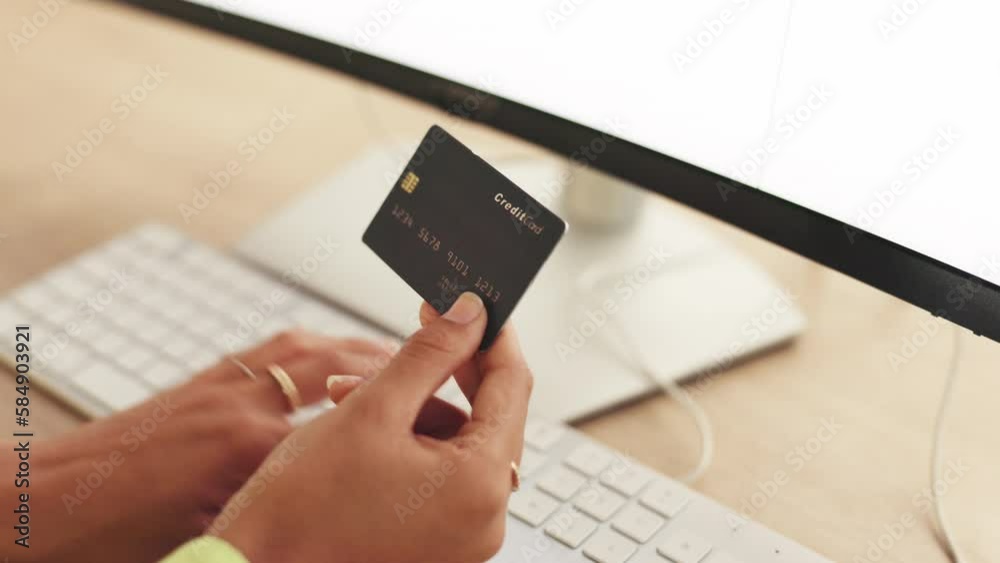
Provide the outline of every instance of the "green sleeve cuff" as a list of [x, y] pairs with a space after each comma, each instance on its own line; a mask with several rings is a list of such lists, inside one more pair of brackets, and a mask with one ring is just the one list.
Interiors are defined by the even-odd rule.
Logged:
[[203, 536], [187, 543], [166, 558], [160, 563], [250, 563], [247, 559], [235, 548], [223, 540], [213, 536]]

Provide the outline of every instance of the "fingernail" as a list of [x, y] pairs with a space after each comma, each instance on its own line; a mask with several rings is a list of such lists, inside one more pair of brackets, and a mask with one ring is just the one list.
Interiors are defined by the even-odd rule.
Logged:
[[473, 321], [480, 315], [484, 308], [483, 302], [475, 293], [469, 292], [464, 292], [452, 306], [443, 316], [445, 319], [458, 324], [467, 324]]
[[336, 385], [342, 383], [353, 383], [362, 380], [363, 378], [357, 376], [345, 375], [330, 375], [326, 381], [326, 385], [328, 390], [332, 389]]

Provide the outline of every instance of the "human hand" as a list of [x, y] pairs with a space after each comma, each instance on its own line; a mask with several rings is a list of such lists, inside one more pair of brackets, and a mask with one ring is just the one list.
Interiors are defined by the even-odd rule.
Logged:
[[[488, 351], [476, 356], [487, 320], [483, 304], [474, 294], [464, 294], [446, 315], [432, 319], [406, 342], [382, 373], [369, 384], [345, 392], [334, 390], [340, 405], [289, 436], [304, 449], [299, 458], [286, 464], [280, 477], [260, 492], [245, 488], [234, 496], [213, 527], [214, 532], [244, 553], [252, 562], [311, 561], [398, 563], [433, 561], [440, 563], [464, 563], [487, 560], [501, 547], [505, 531], [507, 501], [512, 489], [511, 461], [520, 461], [525, 420], [532, 379], [512, 330], [507, 326]], [[432, 394], [452, 374], [461, 375], [462, 388], [471, 395], [472, 413], [450, 432], [429, 435], [421, 431], [420, 418], [431, 417]], [[274, 453], [264, 466], [280, 458]]]
[[[286, 418], [289, 403], [265, 368], [272, 363], [280, 364], [295, 381], [306, 402], [314, 402], [325, 396], [324, 376], [334, 373], [363, 373], [384, 362], [379, 344], [355, 339], [336, 339], [295, 331], [281, 335], [239, 356], [258, 376], [255, 382], [226, 360], [180, 386], [130, 410], [94, 422], [68, 434], [34, 446], [30, 495], [33, 519], [39, 523], [31, 538], [32, 548], [18, 553], [17, 561], [86, 561], [127, 562], [157, 561], [189, 538], [202, 534], [234, 492], [244, 485], [263, 460], [292, 430]], [[296, 440], [284, 443], [286, 452], [298, 453]]]
[[[469, 419], [465, 411], [436, 396], [432, 396], [426, 402], [418, 415], [414, 425], [414, 432], [442, 439], [454, 437], [458, 431]], [[355, 391], [363, 388], [374, 380], [380, 370], [368, 370], [362, 375], [339, 375], [330, 377], [327, 382], [330, 398], [333, 402], [339, 404]], [[484, 371], [481, 354], [477, 354], [456, 369], [453, 375], [458, 385], [467, 399], [473, 401], [482, 379], [481, 375]], [[419, 317], [421, 326], [426, 326], [441, 316], [429, 303], [424, 302], [421, 307]], [[387, 349], [387, 353], [390, 357], [396, 351]], [[508, 327], [504, 330], [514, 330]]]

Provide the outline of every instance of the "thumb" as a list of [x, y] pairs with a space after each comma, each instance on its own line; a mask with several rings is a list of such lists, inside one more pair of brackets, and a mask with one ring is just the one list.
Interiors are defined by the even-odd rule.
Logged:
[[365, 400], [385, 401], [389, 408], [383, 410], [400, 413], [410, 424], [415, 419], [424, 404], [452, 373], [476, 354], [485, 330], [487, 318], [483, 301], [475, 293], [467, 292], [461, 295], [447, 312], [419, 330], [405, 342], [403, 346], [379, 377], [374, 380], [365, 393]]

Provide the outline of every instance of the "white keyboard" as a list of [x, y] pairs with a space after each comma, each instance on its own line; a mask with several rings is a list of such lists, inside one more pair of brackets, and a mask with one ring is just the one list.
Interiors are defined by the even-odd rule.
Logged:
[[[181, 382], [229, 353], [251, 346], [295, 325], [326, 334], [387, 338], [383, 332], [229, 256], [161, 226], [147, 225], [95, 248], [0, 298], [0, 327], [32, 325], [34, 381], [89, 416], [98, 417], [121, 411]], [[523, 486], [510, 500], [508, 538], [495, 563], [561, 562], [636, 563], [820, 563], [828, 560], [694, 492], [561, 424], [533, 421], [528, 426], [522, 467]], [[13, 338], [0, 339], [0, 352], [9, 364], [13, 358]], [[271, 296], [280, 289], [286, 297], [276, 306]]]

